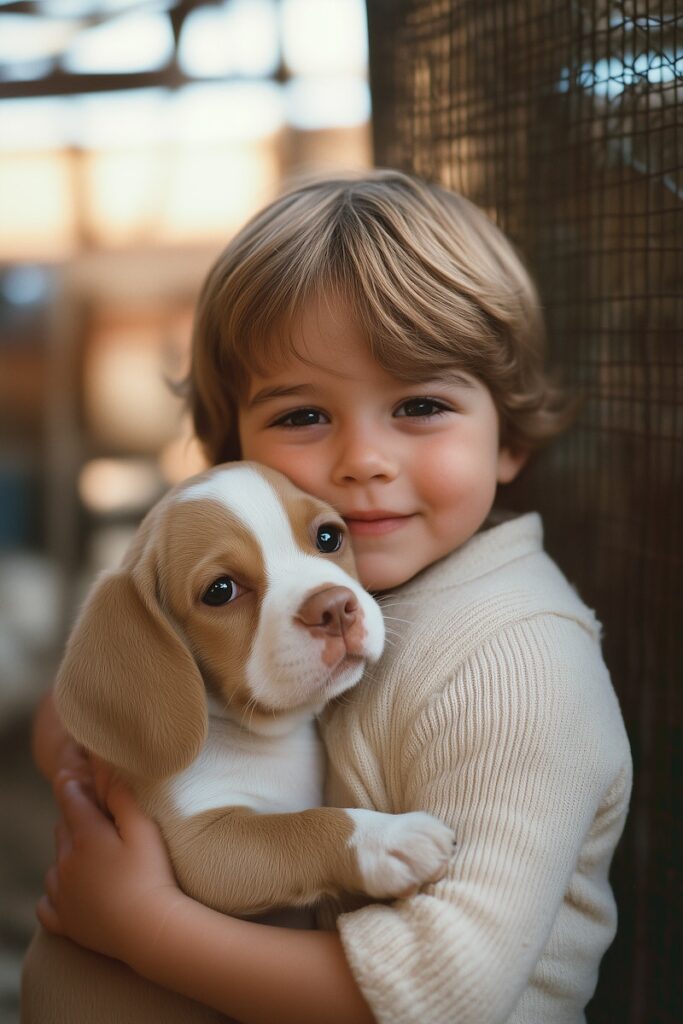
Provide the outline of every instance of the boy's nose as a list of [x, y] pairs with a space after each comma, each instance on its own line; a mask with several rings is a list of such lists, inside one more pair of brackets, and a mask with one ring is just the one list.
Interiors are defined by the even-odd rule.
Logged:
[[336, 482], [344, 483], [353, 482], [361, 483], [374, 479], [393, 480], [398, 472], [398, 463], [395, 455], [386, 444], [382, 444], [376, 439], [362, 434], [354, 438], [344, 441], [341, 446], [335, 468]]

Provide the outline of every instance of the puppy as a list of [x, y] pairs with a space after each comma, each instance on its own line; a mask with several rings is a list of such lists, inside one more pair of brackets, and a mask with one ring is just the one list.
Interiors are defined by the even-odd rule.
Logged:
[[[117, 768], [163, 832], [179, 883], [190, 896], [222, 912], [249, 917], [279, 908], [311, 907], [324, 896], [351, 890], [379, 900], [405, 896], [444, 874], [453, 842], [450, 829], [420, 811], [394, 816], [366, 810], [322, 807], [323, 755], [314, 720], [322, 706], [358, 682], [366, 664], [380, 658], [385, 638], [381, 611], [357, 581], [344, 522], [332, 508], [295, 488], [285, 477], [252, 463], [220, 466], [176, 487], [146, 516], [119, 570], [104, 576], [95, 586], [70, 637], [56, 684], [56, 705], [66, 726], [79, 743]], [[219, 1014], [155, 987], [126, 968], [39, 929], [28, 952], [23, 972], [22, 1021], [26, 1024], [221, 1021]]]

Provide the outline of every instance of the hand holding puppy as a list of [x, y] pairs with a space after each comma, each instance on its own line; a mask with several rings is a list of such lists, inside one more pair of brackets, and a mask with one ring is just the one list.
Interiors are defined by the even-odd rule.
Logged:
[[37, 916], [46, 929], [132, 966], [157, 938], [159, 931], [176, 907], [188, 900], [177, 885], [164, 843], [156, 824], [141, 811], [131, 792], [122, 782], [114, 780], [101, 763], [95, 769], [95, 788], [105, 810], [98, 807], [94, 795], [70, 771], [60, 772], [55, 781], [55, 794], [62, 816], [56, 827], [56, 863], [48, 870], [45, 880], [46, 892], [38, 903]]

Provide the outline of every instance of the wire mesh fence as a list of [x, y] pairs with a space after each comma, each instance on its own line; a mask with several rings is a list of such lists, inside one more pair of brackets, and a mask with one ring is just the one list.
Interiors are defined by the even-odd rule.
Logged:
[[620, 933], [604, 961], [597, 994], [589, 1008], [588, 1021], [658, 1024], [683, 1019], [676, 1004], [680, 949], [681, 810], [673, 805], [681, 773], [679, 681], [683, 667], [682, 507], [683, 447], [683, 153], [681, 143], [683, 112], [683, 2], [595, 0], [368, 0], [375, 163], [409, 170], [463, 192], [490, 212], [520, 248], [539, 285], [548, 323], [550, 356], [582, 403], [576, 427], [523, 474], [512, 495], [515, 505], [543, 512], [548, 547], [605, 625], [604, 647], [632, 743], [636, 776], [631, 815], [612, 873], [620, 909]]

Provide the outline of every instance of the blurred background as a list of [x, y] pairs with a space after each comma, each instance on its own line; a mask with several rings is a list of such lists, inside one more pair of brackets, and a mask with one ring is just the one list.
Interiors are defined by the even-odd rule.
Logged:
[[170, 485], [203, 466], [179, 401], [169, 387], [186, 369], [194, 300], [207, 269], [238, 227], [295, 176], [324, 170], [361, 168], [371, 165], [367, 27], [364, 0], [32, 0], [0, 1], [0, 764], [3, 770], [3, 798], [0, 802], [0, 1022], [16, 1021], [19, 960], [32, 930], [35, 899], [52, 848], [52, 810], [49, 793], [31, 768], [28, 742], [30, 717], [38, 697], [50, 686], [68, 626], [95, 572], [116, 562], [143, 513]]
[[93, 573], [117, 560], [141, 515], [168, 486], [202, 465], [181, 405], [169, 387], [186, 369], [193, 305], [204, 273], [235, 230], [297, 174], [381, 165], [399, 167], [460, 190], [482, 206], [511, 236], [537, 279], [548, 323], [551, 358], [583, 403], [576, 426], [528, 468], [505, 497], [516, 509], [542, 511], [548, 549], [604, 624], [604, 649], [632, 744], [635, 776], [631, 814], [611, 872], [620, 911], [620, 930], [603, 963], [598, 990], [587, 1011], [590, 1024], [679, 1024], [683, 846], [681, 795], [681, 677], [683, 670], [683, 143], [683, 0], [197, 0], [0, 0], [0, 767], [4, 781], [0, 809], [0, 1024], [16, 1021], [18, 966], [33, 926], [33, 909], [53, 846], [51, 795], [30, 764], [29, 723], [36, 700], [50, 685], [68, 626]]
[[367, 167], [370, 159], [366, 21], [363, 0], [231, 0], [207, 3], [196, 0], [44, 0], [0, 4], [0, 544], [3, 550], [1, 604], [10, 626], [0, 654], [8, 681], [0, 689], [0, 707], [25, 702], [30, 688], [40, 684], [23, 644], [55, 641], [69, 620], [80, 582], [117, 558], [133, 524], [165, 487], [200, 467], [179, 403], [167, 385], [185, 372], [194, 299], [207, 268], [238, 226], [277, 193], [290, 175], [331, 168]]

